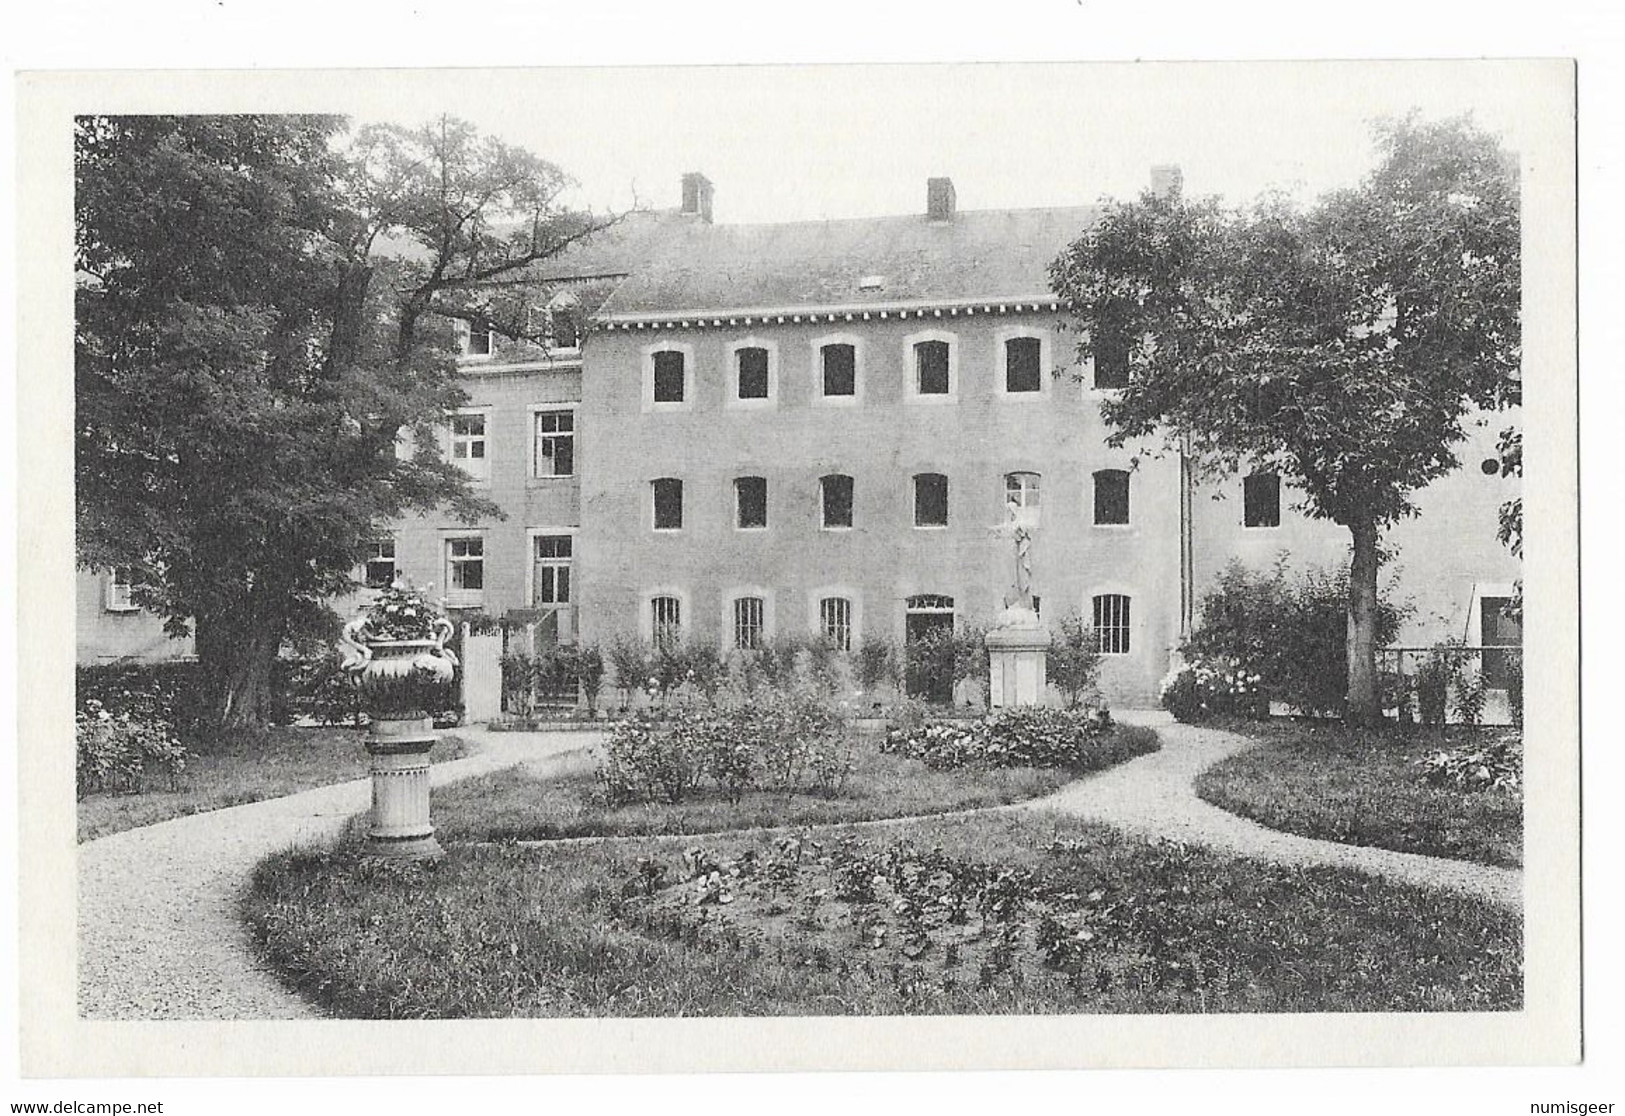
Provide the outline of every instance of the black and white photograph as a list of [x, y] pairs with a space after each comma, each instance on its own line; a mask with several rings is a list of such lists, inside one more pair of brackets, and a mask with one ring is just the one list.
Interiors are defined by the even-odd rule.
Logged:
[[1568, 60], [557, 66], [451, 71], [37, 75], [18, 89], [21, 197], [56, 235], [18, 241], [52, 299], [20, 304], [26, 389], [51, 428], [19, 433], [50, 548], [23, 557], [22, 643], [40, 639], [38, 710], [21, 700], [23, 1072], [89, 1076], [1573, 1064], [1581, 1055], [1573, 63]]

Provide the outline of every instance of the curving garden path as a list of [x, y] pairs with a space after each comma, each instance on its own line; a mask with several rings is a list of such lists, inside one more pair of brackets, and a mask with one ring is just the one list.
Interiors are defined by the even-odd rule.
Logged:
[[[82, 1017], [105, 1019], [284, 1019], [313, 1017], [318, 1013], [260, 966], [236, 909], [243, 888], [259, 860], [291, 845], [330, 841], [369, 803], [370, 783], [363, 779], [280, 798], [181, 818], [79, 845], [79, 1004]], [[1312, 839], [1272, 830], [1197, 799], [1192, 782], [1207, 767], [1252, 745], [1246, 738], [1217, 730], [1177, 724], [1164, 714], [1124, 712], [1119, 719], [1157, 728], [1162, 750], [1080, 780], [1045, 798], [998, 809], [1053, 810], [1101, 822], [1140, 835], [1182, 839], [1239, 855], [1294, 866], [1337, 866], [1516, 906], [1522, 902], [1522, 871]], [[482, 750], [472, 757], [434, 766], [431, 780], [437, 785], [522, 763], [545, 769], [551, 759], [594, 743], [596, 733], [494, 733], [477, 729], [459, 729]]]

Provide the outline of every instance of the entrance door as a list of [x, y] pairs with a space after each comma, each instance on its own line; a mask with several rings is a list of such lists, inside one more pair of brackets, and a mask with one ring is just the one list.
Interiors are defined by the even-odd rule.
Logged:
[[1512, 603], [1508, 598], [1482, 597], [1481, 602], [1481, 645], [1486, 649], [1483, 653], [1483, 682], [1487, 689], [1508, 689], [1516, 653], [1494, 648], [1521, 647], [1521, 624], [1506, 615], [1504, 610]]
[[908, 599], [905, 630], [907, 663], [905, 686], [907, 694], [935, 703], [952, 704], [954, 649], [953, 645], [954, 619], [953, 598], [936, 595], [920, 595]]

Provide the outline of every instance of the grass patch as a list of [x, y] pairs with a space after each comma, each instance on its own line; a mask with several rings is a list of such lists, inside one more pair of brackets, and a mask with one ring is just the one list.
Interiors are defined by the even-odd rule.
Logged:
[[1254, 722], [1237, 720], [1222, 727], [1260, 742], [1260, 746], [1222, 761], [1196, 779], [1196, 792], [1207, 802], [1280, 831], [1339, 842], [1511, 867], [1522, 865], [1522, 798], [1517, 792], [1505, 790], [1468, 791], [1424, 783], [1417, 761], [1427, 753], [1471, 740], [1469, 734], [1495, 730], [1451, 727], [1443, 738], [1435, 728], [1402, 733], [1393, 728], [1359, 729], [1334, 722], [1319, 723], [1284, 720]]
[[[77, 801], [77, 829], [79, 842], [191, 814], [287, 795], [308, 789], [365, 777], [369, 769], [363, 746], [364, 729], [277, 727], [198, 743], [190, 743], [191, 754], [176, 789], [157, 788], [138, 794], [93, 794]], [[430, 757], [438, 763], [468, 755], [470, 746], [459, 737], [446, 736], [435, 745]]]
[[[633, 803], [607, 807], [595, 775], [596, 762], [589, 756], [574, 757], [540, 777], [518, 767], [467, 780], [435, 792], [436, 831], [443, 842], [542, 840], [573, 837], [711, 833], [757, 827], [816, 825], [906, 817], [1002, 805], [1042, 796], [1079, 777], [1080, 772], [1067, 768], [963, 768], [935, 771], [920, 761], [879, 752], [880, 737], [865, 733], [855, 743], [855, 767], [839, 793], [829, 797], [804, 791], [747, 790], [736, 803], [717, 790], [703, 787], [676, 803]], [[1116, 726], [1112, 731], [1123, 759], [1153, 751], [1159, 746], [1153, 731], [1137, 726]]]
[[1169, 843], [1149, 843], [1060, 815], [1021, 813], [920, 820], [880, 833], [834, 827], [793, 837], [735, 833], [706, 841], [696, 855], [675, 841], [641, 840], [585, 845], [452, 847], [446, 860], [428, 865], [372, 864], [360, 857], [356, 833], [333, 851], [289, 851], [261, 863], [244, 903], [244, 916], [261, 951], [285, 980], [338, 1016], [368, 1018], [611, 1016], [1517, 1010], [1522, 1002], [1521, 916], [1512, 910], [1340, 870], [1282, 868]]

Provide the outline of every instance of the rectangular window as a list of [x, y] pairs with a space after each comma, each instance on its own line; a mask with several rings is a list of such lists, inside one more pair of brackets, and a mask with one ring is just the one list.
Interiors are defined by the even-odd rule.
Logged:
[[483, 537], [447, 539], [447, 604], [451, 607], [469, 607], [477, 605], [483, 600], [484, 578], [484, 558]]
[[767, 527], [767, 483], [764, 477], [741, 477], [735, 479], [736, 501], [736, 526], [741, 529], [755, 529]]
[[569, 410], [538, 412], [535, 417], [535, 477], [566, 477], [574, 475], [574, 412]]
[[853, 506], [854, 482], [852, 477], [845, 475], [831, 475], [821, 478], [822, 527], [827, 529], [836, 528], [850, 528], [853, 524]]
[[489, 477], [489, 462], [487, 454], [487, 429], [486, 416], [481, 413], [454, 414], [451, 419], [451, 459], [470, 475], [477, 478]]
[[765, 609], [763, 599], [755, 597], [742, 597], [734, 600], [734, 645], [736, 649], [751, 651], [760, 649], [763, 641]]
[[653, 495], [653, 525], [655, 530], [680, 530], [683, 525], [683, 488], [681, 479], [663, 478], [652, 481]]
[[949, 347], [946, 341], [935, 340], [919, 342], [914, 345], [917, 370], [917, 392], [921, 395], [946, 395], [950, 393]]
[[854, 397], [856, 388], [855, 365], [855, 348], [852, 344], [838, 343], [823, 346], [821, 350], [822, 360], [822, 394], [827, 397]]
[[657, 403], [682, 403], [685, 399], [685, 353], [678, 351], [662, 351], [653, 354], [653, 400]]
[[1244, 526], [1249, 528], [1278, 527], [1280, 523], [1280, 484], [1278, 475], [1273, 473], [1255, 473], [1244, 478]]
[[945, 475], [931, 473], [915, 475], [914, 480], [914, 521], [916, 527], [943, 527], [948, 525], [948, 481]]
[[1094, 373], [1093, 386], [1098, 389], [1125, 389], [1129, 383], [1129, 353], [1127, 343], [1120, 330], [1104, 324], [1097, 323], [1093, 340], [1094, 356]]
[[388, 588], [394, 582], [396, 573], [395, 544], [394, 539], [385, 539], [372, 543], [368, 551], [365, 566], [364, 582], [367, 588], [374, 589]]
[[741, 400], [757, 399], [764, 400], [769, 399], [769, 365], [768, 352], [765, 348], [752, 347], [737, 350], [737, 398]]
[[1098, 651], [1103, 654], [1124, 655], [1130, 653], [1130, 597], [1119, 594], [1096, 595], [1093, 599], [1093, 626], [1096, 633]]
[[1007, 393], [1036, 393], [1042, 390], [1041, 363], [1041, 341], [1029, 336], [1008, 339], [1005, 344], [1006, 365], [1005, 374], [1005, 389]]
[[535, 540], [535, 559], [533, 589], [533, 604], [538, 607], [568, 604], [571, 599], [571, 566], [574, 540], [568, 535], [552, 536], [537, 536]]
[[674, 644], [681, 641], [682, 627], [681, 604], [679, 598], [668, 596], [658, 596], [651, 599], [651, 632], [653, 640], [657, 645], [665, 645]]
[[133, 601], [134, 571], [127, 566], [108, 570], [106, 577], [105, 607], [107, 611], [118, 612], [136, 611], [139, 606]]
[[487, 357], [492, 355], [497, 348], [495, 332], [487, 328], [475, 328], [469, 321], [457, 320], [454, 327], [460, 354], [465, 357]]
[[1041, 478], [1039, 474], [1023, 472], [1007, 474], [1005, 478], [1005, 504], [1014, 504], [1017, 508], [1030, 509], [1037, 509], [1040, 505]]
[[1094, 524], [1099, 525], [1127, 525], [1130, 521], [1130, 507], [1129, 474], [1123, 470], [1102, 470], [1094, 473]]
[[852, 633], [852, 603], [849, 599], [840, 597], [831, 597], [820, 600], [820, 631], [826, 642], [835, 650], [846, 652], [851, 651]]

